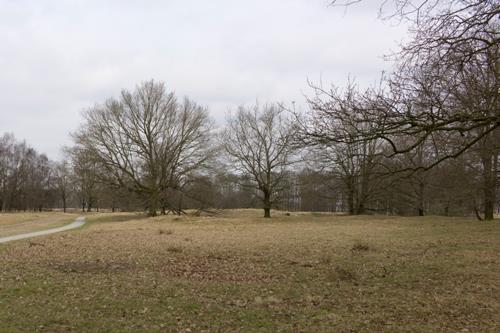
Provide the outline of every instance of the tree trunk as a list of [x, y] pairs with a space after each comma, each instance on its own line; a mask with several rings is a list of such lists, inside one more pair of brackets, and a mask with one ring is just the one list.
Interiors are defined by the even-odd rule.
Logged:
[[484, 204], [484, 220], [494, 220], [495, 193], [496, 189], [496, 175], [493, 171], [493, 165], [492, 161], [493, 155], [482, 157], [483, 171], [483, 182]]
[[156, 191], [152, 191], [150, 194], [149, 198], [148, 215], [148, 216], [153, 217], [157, 215], [158, 199], [158, 194]]
[[[419, 216], [423, 216], [425, 215], [424, 202], [425, 184], [424, 181], [421, 180], [419, 183], [418, 196], [418, 214]], [[422, 178], [424, 177], [422, 176], [421, 176]]]
[[87, 212], [91, 212], [92, 208], [92, 200], [90, 197], [87, 203]]
[[474, 201], [474, 212], [476, 216], [476, 217], [479, 221], [483, 221], [483, 219], [480, 214], [476, 204]]
[[183, 213], [183, 192], [181, 192], [180, 194], [179, 205], [179, 209], [178, 214], [180, 217], [181, 213], [182, 211]]
[[354, 190], [350, 188], [348, 188], [347, 198], [347, 202], [349, 215], [354, 215], [355, 213], [354, 194]]
[[365, 211], [364, 200], [361, 200], [356, 210], [356, 215], [360, 215], [365, 213]]
[[271, 216], [271, 200], [269, 191], [263, 191], [264, 193], [264, 217], [266, 218], [270, 218]]

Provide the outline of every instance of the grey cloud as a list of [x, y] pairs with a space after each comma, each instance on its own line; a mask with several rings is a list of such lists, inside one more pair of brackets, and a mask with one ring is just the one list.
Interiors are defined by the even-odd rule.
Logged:
[[308, 92], [307, 80], [341, 83], [351, 74], [363, 84], [373, 83], [380, 71], [391, 67], [380, 58], [405, 36], [405, 26], [392, 26], [377, 19], [377, 8], [371, 0], [348, 10], [328, 7], [325, 0], [197, 1], [193, 0], [149, 1], [95, 1], [18, 1], [0, 0], [0, 65], [1, 71], [0, 132], [12, 132], [55, 159], [62, 144], [70, 144], [69, 133], [77, 128], [81, 110], [118, 94], [122, 88], [133, 89], [137, 83], [152, 78], [163, 81], [180, 96], [186, 95], [209, 107], [213, 116], [220, 122], [228, 108], [260, 101], [295, 101], [304, 104], [303, 92]]

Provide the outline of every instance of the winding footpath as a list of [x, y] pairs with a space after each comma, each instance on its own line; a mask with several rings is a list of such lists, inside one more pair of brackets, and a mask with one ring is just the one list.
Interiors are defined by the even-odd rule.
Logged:
[[64, 226], [35, 232], [26, 233], [10, 236], [4, 237], [0, 237], [0, 243], [5, 243], [11, 241], [23, 239], [28, 238], [37, 237], [51, 234], [69, 230], [81, 227], [85, 224], [85, 217], [82, 216], [77, 218], [74, 222]]

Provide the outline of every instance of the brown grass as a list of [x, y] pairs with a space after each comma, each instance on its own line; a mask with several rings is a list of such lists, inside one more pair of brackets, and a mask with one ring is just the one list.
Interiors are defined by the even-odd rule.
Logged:
[[26, 240], [0, 246], [0, 327], [0, 332], [101, 332], [443, 332], [496, 332], [500, 321], [500, 241], [500, 224], [462, 219], [430, 217], [422, 218], [352, 217], [319, 214], [275, 212], [275, 217], [269, 220], [260, 217], [262, 211], [237, 210], [223, 212], [216, 217], [184, 216], [180, 218], [170, 216], [147, 219], [137, 215], [98, 215], [89, 217], [90, 225], [84, 229], [37, 239], [44, 246], [30, 246]]
[[62, 226], [73, 221], [78, 216], [77, 214], [57, 212], [31, 212], [27, 213], [0, 213], [0, 237], [1, 237], [48, 229]]

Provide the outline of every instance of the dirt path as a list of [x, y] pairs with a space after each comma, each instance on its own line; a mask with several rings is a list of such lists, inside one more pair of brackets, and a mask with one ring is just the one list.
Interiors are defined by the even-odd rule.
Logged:
[[78, 217], [75, 221], [67, 225], [60, 227], [48, 229], [40, 231], [32, 232], [9, 236], [0, 238], [0, 243], [1, 243], [28, 238], [37, 237], [69, 230], [77, 228], [83, 226], [85, 223], [85, 217]]

